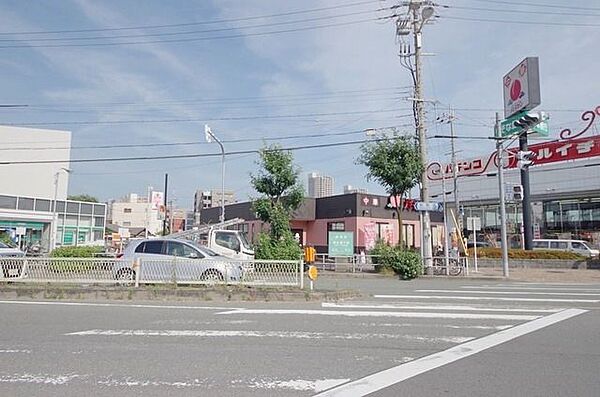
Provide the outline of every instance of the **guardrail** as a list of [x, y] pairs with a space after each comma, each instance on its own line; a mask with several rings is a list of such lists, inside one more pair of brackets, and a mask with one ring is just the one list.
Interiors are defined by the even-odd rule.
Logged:
[[304, 271], [302, 261], [257, 260], [249, 261], [232, 260], [219, 261], [180, 258], [124, 260], [109, 258], [60, 258], [38, 257], [14, 258], [0, 258], [0, 281], [42, 283], [73, 283], [138, 285], [143, 284], [235, 284], [257, 286], [296, 286], [303, 288]]

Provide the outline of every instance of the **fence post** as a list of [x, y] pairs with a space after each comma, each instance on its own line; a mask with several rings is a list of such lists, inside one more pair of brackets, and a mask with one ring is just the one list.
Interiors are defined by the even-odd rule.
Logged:
[[137, 288], [139, 287], [141, 268], [141, 260], [142, 259], [138, 258], [134, 260], [133, 269], [134, 267], [135, 279], [135, 287]]
[[300, 285], [300, 289], [304, 289], [304, 261], [300, 260], [299, 265]]

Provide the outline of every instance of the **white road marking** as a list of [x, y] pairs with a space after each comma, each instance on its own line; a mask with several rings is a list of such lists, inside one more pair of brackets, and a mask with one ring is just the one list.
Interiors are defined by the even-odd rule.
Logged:
[[473, 355], [506, 342], [581, 314], [588, 311], [577, 309], [568, 309], [563, 311], [486, 336], [416, 360], [403, 364], [342, 385], [318, 394], [314, 397], [350, 396], [354, 397], [367, 395], [442, 366]]
[[[351, 379], [321, 379], [319, 380], [289, 380], [285, 381], [279, 380], [252, 380], [248, 386], [249, 388], [270, 389], [285, 389], [303, 391], [311, 391], [318, 392], [329, 389], [349, 381]], [[242, 383], [234, 381], [231, 383]]]
[[31, 350], [27, 350], [11, 349], [7, 349], [3, 350], [0, 350], [0, 354], [7, 353], [19, 353], [30, 354], [31, 352]]
[[481, 300], [504, 301], [542, 302], [547, 302], [592, 303], [598, 303], [600, 300], [565, 299], [559, 299], [551, 298], [547, 299], [535, 298], [521, 298], [491, 297], [469, 296], [454, 296], [450, 295], [446, 296], [434, 295], [374, 295], [375, 298], [394, 299], [439, 299], [462, 300]]
[[10, 301], [0, 300], [0, 304], [34, 305], [71, 306], [94, 307], [112, 307], [135, 308], [169, 309], [214, 310], [239, 310], [243, 308], [210, 306], [190, 306], [168, 305], [158, 305], [136, 304], [126, 304], [104, 303], [69, 302], [41, 301]]
[[438, 310], [461, 311], [473, 311], [484, 312], [488, 311], [503, 312], [513, 312], [536, 313], [554, 313], [564, 309], [563, 308], [555, 309], [525, 309], [503, 308], [491, 308], [485, 307], [463, 306], [421, 306], [417, 305], [413, 306], [388, 304], [382, 304], [378, 305], [372, 304], [342, 304], [322, 302], [322, 307], [327, 308], [344, 308], [375, 309], [404, 309], [427, 310]]
[[290, 331], [250, 331], [228, 330], [106, 330], [94, 329], [92, 330], [81, 331], [64, 334], [68, 336], [141, 336], [146, 337], [150, 336], [171, 337], [242, 337], [306, 339], [310, 340], [321, 339], [365, 340], [370, 339], [399, 339], [430, 343], [462, 343], [466, 341], [474, 339], [473, 337], [459, 337], [453, 336], [427, 337], [414, 335], [410, 335], [366, 333], [347, 333], [341, 334], [314, 332]]
[[504, 315], [497, 314], [453, 313], [425, 312], [412, 312], [368, 311], [351, 311], [329, 310], [273, 309], [245, 309], [243, 310], [235, 310], [216, 313], [217, 315], [248, 314], [275, 315], [312, 315], [335, 316], [360, 317], [386, 317], [409, 318], [432, 318], [455, 319], [478, 319], [527, 321], [538, 318], [541, 316], [529, 315], [512, 315], [508, 314]]
[[[492, 330], [502, 330], [510, 328], [514, 326], [513, 324], [507, 325], [490, 326], [482, 325], [463, 325], [441, 324], [433, 324], [426, 326], [429, 328], [439, 328], [462, 329]], [[359, 325], [373, 328], [376, 327], [423, 327], [423, 324], [415, 324], [400, 322], [402, 323], [362, 323]]]
[[517, 291], [530, 291], [528, 290], [537, 291], [545, 291], [543, 290], [552, 291], [568, 291], [591, 292], [600, 292], [600, 289], [581, 288], [575, 287], [576, 288], [553, 287], [538, 287], [516, 286], [461, 286], [462, 289], [475, 289], [479, 290], [494, 289]]
[[464, 290], [448, 290], [426, 289], [416, 290], [416, 292], [435, 293], [455, 293], [478, 294], [487, 294], [518, 295], [547, 295], [570, 296], [600, 296], [600, 293], [587, 293], [573, 292], [575, 293], [567, 292], [530, 292], [522, 291], [524, 292], [516, 291], [486, 291]]
[[78, 378], [87, 377], [87, 375], [70, 374], [62, 375], [36, 374], [31, 374], [25, 373], [23, 374], [17, 374], [0, 376], [0, 383], [27, 383], [40, 384], [59, 385], [63, 385], [67, 384], [71, 381]]

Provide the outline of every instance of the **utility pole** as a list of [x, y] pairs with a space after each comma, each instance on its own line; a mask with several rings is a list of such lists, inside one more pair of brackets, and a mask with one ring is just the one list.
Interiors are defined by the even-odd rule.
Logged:
[[168, 213], [167, 204], [168, 181], [168, 173], [165, 174], [164, 191], [163, 200], [163, 204], [165, 211], [163, 222], [163, 235], [166, 235], [167, 231], [167, 217]]
[[449, 120], [451, 135], [451, 158], [453, 174], [453, 192], [458, 223], [458, 227], [460, 231], [460, 235], [462, 235], [463, 224], [462, 213], [460, 206], [460, 200], [458, 194], [458, 171], [459, 173], [457, 158], [456, 159], [455, 140], [455, 134], [453, 124], [454, 119], [455, 121], [455, 116], [453, 111], [449, 108]]
[[497, 152], [498, 164], [498, 174], [499, 192], [500, 212], [501, 234], [502, 267], [504, 277], [509, 277], [508, 256], [508, 247], [507, 234], [506, 219], [505, 196], [504, 176], [503, 171], [504, 170], [503, 163], [503, 145], [500, 139], [500, 118], [499, 113], [496, 113], [495, 132]]
[[[424, 106], [422, 79], [422, 35], [421, 30], [426, 21], [433, 16], [434, 10], [429, 1], [417, 0], [411, 0], [409, 4], [409, 8], [412, 12], [413, 20], [414, 50], [415, 62], [414, 79], [415, 87], [414, 91], [415, 99], [417, 136], [419, 144], [421, 161], [425, 167], [421, 176], [421, 199], [425, 204], [429, 203], [429, 185], [427, 177], [427, 165], [428, 161], [425, 123]], [[432, 244], [430, 218], [429, 211], [424, 211], [423, 218], [422, 243], [424, 264], [426, 268], [432, 266]]]

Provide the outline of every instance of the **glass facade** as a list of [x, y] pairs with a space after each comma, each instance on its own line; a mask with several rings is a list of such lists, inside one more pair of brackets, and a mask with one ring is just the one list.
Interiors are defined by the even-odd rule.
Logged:
[[[0, 216], [0, 231], [10, 233], [18, 227], [26, 228], [25, 240], [27, 244], [38, 243], [47, 245], [51, 228], [50, 221], [30, 221], [24, 218], [31, 213], [32, 219], [39, 219], [39, 214], [47, 213], [45, 218], [52, 219], [52, 215], [56, 206], [57, 225], [56, 234], [56, 245], [73, 245], [95, 241], [103, 240], [106, 221], [106, 204], [71, 201], [57, 201], [55, 205], [53, 200], [27, 197], [0, 195], [0, 211], [9, 210], [13, 212], [6, 212]], [[18, 221], [13, 216], [15, 210], [19, 213]], [[38, 218], [33, 217], [34, 213]]]

